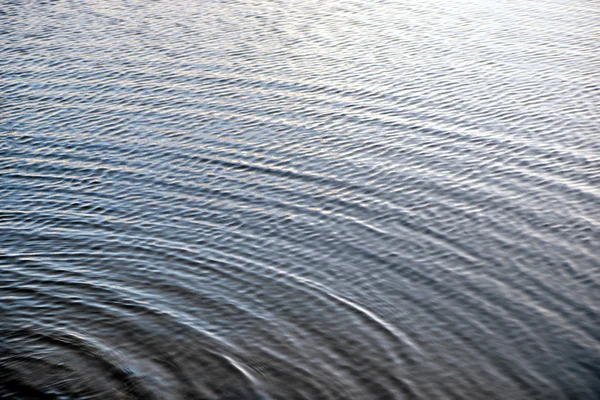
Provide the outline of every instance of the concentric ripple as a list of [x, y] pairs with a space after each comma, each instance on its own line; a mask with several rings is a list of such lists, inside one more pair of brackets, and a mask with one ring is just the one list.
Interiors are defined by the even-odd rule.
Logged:
[[0, 16], [0, 399], [92, 400], [101, 399], [295, 400], [478, 399], [594, 400], [600, 398], [600, 126], [598, 122], [600, 85], [599, 4], [582, 0], [451, 0], [163, 1], [20, 1], [2, 1]]

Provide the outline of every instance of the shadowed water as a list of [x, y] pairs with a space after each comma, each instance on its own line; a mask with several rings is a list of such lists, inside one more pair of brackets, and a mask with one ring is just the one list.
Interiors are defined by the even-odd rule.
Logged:
[[418, 0], [45, 1], [22, 0], [0, 2], [0, 399], [113, 399], [282, 400], [489, 399], [594, 400], [600, 397], [600, 62], [600, 4], [583, 0]]

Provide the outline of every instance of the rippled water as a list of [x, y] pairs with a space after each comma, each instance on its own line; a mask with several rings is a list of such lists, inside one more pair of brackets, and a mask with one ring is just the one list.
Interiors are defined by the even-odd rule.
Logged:
[[0, 250], [0, 398], [5, 399], [568, 399], [600, 399], [600, 67], [599, 2], [579, 0], [469, 0], [141, 1], [30, 1], [1, 2]]

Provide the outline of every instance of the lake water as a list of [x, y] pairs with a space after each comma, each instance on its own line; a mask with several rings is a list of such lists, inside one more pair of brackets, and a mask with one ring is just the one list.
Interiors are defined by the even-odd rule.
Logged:
[[600, 3], [586, 0], [335, 0], [5, 1], [0, 4], [0, 399], [374, 400], [415, 399], [597, 400], [600, 395]]

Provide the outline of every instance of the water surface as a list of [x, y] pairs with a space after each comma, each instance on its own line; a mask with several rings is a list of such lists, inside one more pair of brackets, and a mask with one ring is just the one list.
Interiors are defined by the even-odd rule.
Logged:
[[0, 399], [252, 399], [259, 400], [322, 399], [491, 399], [594, 400], [600, 397], [600, 242], [599, 3], [581, 0], [489, 0], [121, 1], [22, 1], [3, 1], [0, 7], [0, 73]]

